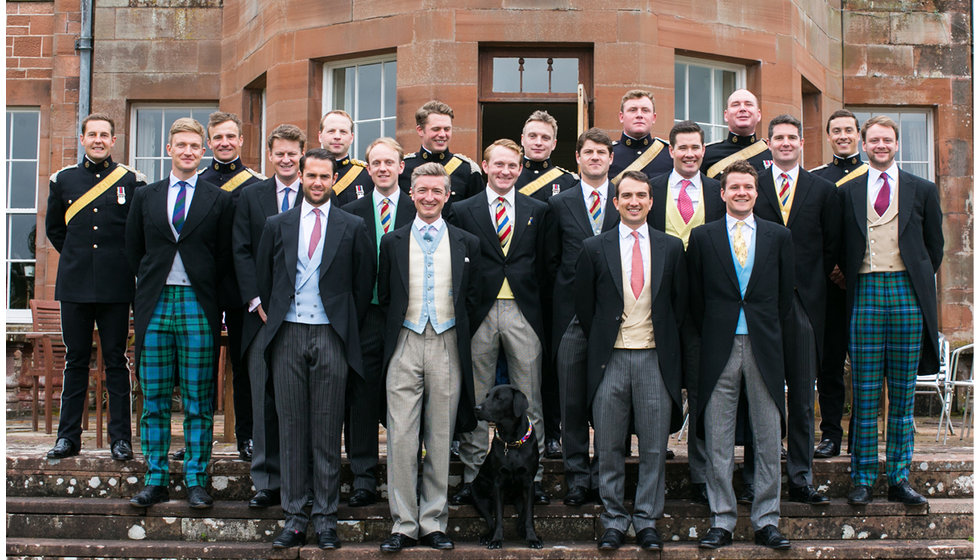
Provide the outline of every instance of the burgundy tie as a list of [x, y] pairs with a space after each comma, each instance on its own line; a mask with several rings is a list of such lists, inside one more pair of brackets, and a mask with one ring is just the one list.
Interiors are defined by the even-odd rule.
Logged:
[[313, 211], [315, 215], [315, 221], [311, 235], [308, 251], [308, 258], [312, 258], [319, 243], [321, 236], [321, 212], [318, 208], [314, 208]]
[[677, 202], [679, 212], [685, 223], [685, 224], [689, 223], [694, 213], [693, 202], [686, 189], [692, 184], [690, 180], [684, 179], [681, 182], [681, 187]]
[[888, 209], [890, 200], [890, 187], [887, 174], [881, 174], [883, 184], [874, 203], [874, 208], [879, 217], [883, 215]]
[[630, 285], [635, 298], [638, 298], [642, 289], [644, 282], [644, 276], [643, 263], [638, 232], [634, 231], [630, 234], [634, 237], [634, 243], [632, 253], [632, 259]]

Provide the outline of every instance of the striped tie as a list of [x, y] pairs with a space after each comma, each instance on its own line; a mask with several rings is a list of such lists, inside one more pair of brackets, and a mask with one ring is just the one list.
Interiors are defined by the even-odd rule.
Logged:
[[779, 198], [781, 207], [785, 208], [789, 202], [790, 192], [790, 176], [786, 173], [781, 173], [780, 177], [783, 182], [781, 187], [779, 191]]
[[512, 227], [508, 218], [504, 204], [504, 197], [498, 197], [495, 210], [495, 217], [496, 231], [503, 251], [506, 255], [512, 235]]
[[390, 199], [386, 197], [383, 200], [381, 204], [380, 217], [380, 221], [384, 233], [388, 233], [391, 225], [391, 204]]
[[173, 226], [178, 235], [180, 234], [185, 221], [186, 192], [186, 188], [189, 184], [184, 181], [178, 181], [179, 188], [175, 202], [172, 221]]
[[591, 194], [590, 206], [588, 211], [593, 225], [594, 234], [598, 235], [601, 231], [602, 221], [602, 211], [600, 197], [598, 191], [594, 190]]

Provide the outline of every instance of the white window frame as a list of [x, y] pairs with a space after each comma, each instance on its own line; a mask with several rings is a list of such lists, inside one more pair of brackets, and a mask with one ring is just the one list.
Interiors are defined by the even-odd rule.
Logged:
[[[359, 58], [334, 61], [323, 66], [323, 91], [321, 111], [321, 116], [332, 110], [338, 109], [336, 101], [333, 97], [334, 85], [333, 74], [336, 69], [390, 62], [398, 63], [396, 53], [388, 53], [388, 54]], [[352, 117], [354, 124], [353, 131], [354, 137], [354, 142], [348, 155], [355, 158], [361, 158], [365, 155], [356, 148], [361, 144], [365, 148], [374, 138], [362, 138], [359, 134], [359, 124], [365, 122], [381, 122], [382, 136], [394, 137], [397, 129], [397, 120], [390, 130], [386, 130], [384, 122], [386, 112], [388, 108], [384, 106], [385, 96], [381, 94], [381, 117], [369, 119], [359, 119], [359, 109], [355, 103], [354, 111], [344, 108]], [[359, 83], [355, 83], [354, 100], [358, 98]], [[385, 87], [383, 72], [382, 74], [382, 88]], [[391, 108], [392, 114], [396, 116], [395, 108]], [[320, 145], [317, 139], [315, 145]]]
[[[4, 138], [4, 145], [5, 167], [7, 162], [20, 161], [33, 161], [35, 165], [34, 208], [8, 208], [6, 197], [10, 194], [9, 175], [6, 179], [5, 185], [4, 216], [4, 227], [1, 237], [5, 251], [5, 271], [3, 282], [3, 288], [5, 299], [6, 322], [20, 324], [31, 323], [32, 317], [30, 309], [11, 309], [9, 300], [10, 274], [12, 263], [34, 263], [35, 277], [35, 297], [37, 297], [36, 286], [36, 267], [37, 259], [35, 253], [35, 259], [10, 259], [9, 254], [9, 245], [7, 219], [9, 215], [33, 215], [37, 220], [38, 194], [38, 182], [40, 151], [40, 125], [41, 111], [39, 107], [13, 107], [7, 106], [6, 113], [34, 113], [37, 117], [37, 147], [35, 151], [36, 159], [12, 159], [10, 153], [11, 147]], [[35, 247], [40, 236], [44, 235], [43, 228], [37, 226], [35, 237]]]
[[[694, 65], [710, 69], [712, 82], [715, 79], [713, 70], [731, 71], [735, 73], [735, 90], [745, 88], [746, 80], [746, 66], [736, 64], [684, 56], [676, 56], [674, 61], [676, 74], [676, 64]], [[710, 102], [712, 119], [718, 122], [697, 122], [705, 132], [705, 142], [707, 143], [725, 138], [728, 128], [722, 117], [727, 99], [715, 99], [715, 87], [710, 87], [709, 91], [712, 98]], [[686, 95], [690, 84], [689, 67], [685, 72], [684, 92], [686, 110], [690, 115], [690, 106], [689, 99]], [[675, 114], [674, 123], [688, 120], [688, 116]], [[675, 99], [678, 94], [678, 84], [674, 83], [674, 89]], [[722, 134], [717, 138], [712, 135], [715, 130]]]
[[[141, 155], [137, 153], [137, 142], [138, 138], [137, 127], [138, 122], [137, 112], [142, 109], [173, 109], [177, 108], [191, 110], [204, 110], [210, 112], [219, 110], [217, 102], [212, 103], [204, 102], [195, 103], [143, 103], [133, 104], [130, 108], [128, 153], [131, 166], [138, 168], [138, 159], [153, 159], [157, 161], [166, 161], [170, 160], [165, 151], [169, 129], [162, 130], [162, 139], [161, 146], [165, 149], [162, 154], [150, 156]], [[206, 151], [202, 160], [210, 158], [212, 154], [205, 142]], [[207, 119], [200, 123], [207, 129]], [[163, 166], [165, 172], [170, 168], [167, 164]], [[152, 182], [152, 177], [148, 176], [148, 181]], [[165, 175], [155, 180], [162, 179]]]
[[[926, 179], [935, 183], [935, 144], [934, 113], [931, 108], [923, 107], [868, 106], [846, 106], [845, 108], [856, 115], [861, 126], [870, 117], [884, 115], [894, 118], [896, 114], [900, 117], [897, 121], [899, 125], [899, 145], [906, 140], [906, 135], [902, 133], [902, 127], [901, 116], [908, 114], [926, 115], [927, 146], [926, 150], [927, 160], [900, 160], [901, 150], [896, 156], [895, 160], [901, 169], [908, 171], [903, 165], [907, 163], [926, 164], [928, 172]], [[860, 151], [864, 153], [863, 142], [860, 146]], [[862, 155], [862, 159], [867, 159], [867, 155]]]

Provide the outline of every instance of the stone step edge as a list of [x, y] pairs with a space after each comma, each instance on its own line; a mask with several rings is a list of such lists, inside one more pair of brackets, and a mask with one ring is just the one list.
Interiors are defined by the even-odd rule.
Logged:
[[[329, 557], [360, 558], [382, 557], [377, 543], [345, 543], [339, 551], [325, 553], [312, 545], [276, 551], [267, 543], [214, 542], [207, 543], [159, 541], [97, 541], [74, 539], [42, 539], [8, 538], [6, 542], [7, 556], [70, 556], [78, 558], [153, 558], [170, 557], [193, 558], [231, 558], [308, 559]], [[667, 559], [701, 557], [740, 559], [770, 559], [819, 558], [825, 560], [849, 558], [880, 559], [938, 558], [973, 558], [974, 544], [964, 539], [939, 540], [867, 541], [793, 541], [791, 550], [774, 551], [743, 541], [714, 551], [700, 551], [695, 543], [667, 543], [660, 555], [643, 553], [643, 557]], [[503, 549], [491, 551], [475, 543], [459, 543], [451, 554], [453, 559], [585, 559], [598, 557], [595, 542], [585, 541], [551, 544], [537, 550], [525, 548], [522, 543], [507, 541]], [[602, 554], [602, 558], [636, 558], [641, 551], [631, 541], [618, 551]], [[431, 558], [433, 552], [424, 546], [404, 549], [397, 557], [412, 559]]]

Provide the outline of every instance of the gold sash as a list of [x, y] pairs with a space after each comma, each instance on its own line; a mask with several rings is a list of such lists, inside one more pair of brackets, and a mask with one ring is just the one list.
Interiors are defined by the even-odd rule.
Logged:
[[251, 177], [254, 176], [247, 170], [243, 170], [237, 174], [228, 181], [223, 185], [222, 184], [221, 189], [230, 192], [234, 190], [242, 184]]
[[613, 178], [611, 182], [614, 186], [618, 184], [624, 174], [628, 171], [639, 171], [646, 167], [662, 150], [664, 144], [655, 139], [650, 147], [614, 178]]
[[340, 195], [359, 175], [364, 169], [364, 168], [358, 165], [352, 165], [348, 171], [333, 187], [334, 192], [336, 195]]
[[715, 178], [719, 174], [732, 163], [737, 160], [742, 159], [747, 160], [761, 153], [769, 147], [764, 140], [758, 140], [757, 142], [743, 149], [724, 158], [713, 165], [707, 170], [706, 175], [711, 178]]
[[530, 196], [542, 188], [548, 182], [561, 176], [564, 172], [559, 168], [554, 167], [533, 181], [527, 184], [519, 190], [520, 194]]
[[862, 163], [861, 165], [851, 172], [846, 175], [836, 182], [836, 186], [840, 187], [844, 183], [868, 171], [869, 167], [867, 163]]
[[70, 205], [65, 214], [65, 222], [66, 226], [74, 216], [114, 185], [120, 179], [129, 171], [121, 165], [117, 165], [115, 169], [107, 176], [91, 188], [85, 194]]

